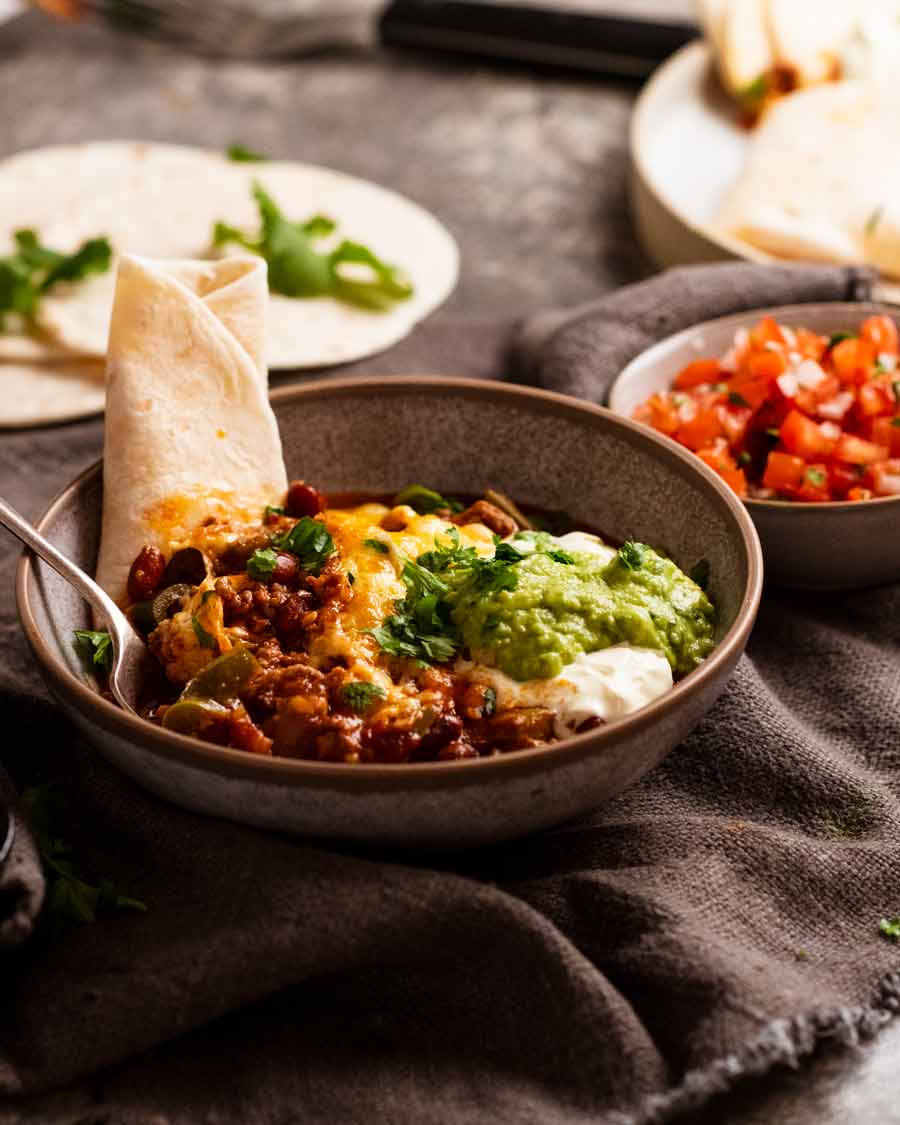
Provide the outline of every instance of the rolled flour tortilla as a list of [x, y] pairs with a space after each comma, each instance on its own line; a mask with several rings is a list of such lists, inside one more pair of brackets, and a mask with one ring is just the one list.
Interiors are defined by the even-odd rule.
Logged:
[[101, 539], [96, 580], [119, 603], [124, 599], [129, 568], [143, 546], [154, 545], [166, 554], [189, 543], [202, 522], [211, 517], [258, 524], [264, 505], [281, 501], [287, 486], [279, 433], [267, 396], [265, 331], [268, 297], [265, 263], [253, 257], [212, 262], [163, 262], [125, 255], [119, 263], [107, 358], [107, 398], [103, 470], [104, 484]]
[[[12, 249], [15, 228], [33, 227], [48, 246], [69, 251], [91, 236], [107, 235], [116, 254], [128, 253], [168, 259], [198, 259], [210, 256], [213, 225], [218, 219], [247, 230], [259, 229], [259, 214], [251, 195], [252, 181], [258, 180], [290, 219], [302, 220], [318, 212], [338, 222], [336, 237], [366, 244], [384, 260], [403, 269], [414, 285], [414, 295], [385, 312], [373, 313], [327, 298], [297, 299], [271, 294], [268, 322], [267, 361], [272, 369], [316, 367], [355, 360], [390, 347], [447, 298], [458, 278], [459, 254], [453, 237], [431, 214], [398, 193], [333, 170], [295, 162], [233, 163], [218, 153], [178, 146], [129, 142], [97, 142], [29, 150], [0, 162], [0, 255]], [[115, 265], [109, 272], [68, 287], [58, 286], [42, 300], [38, 314], [42, 337], [35, 343], [102, 359], [106, 349], [115, 282]], [[0, 358], [21, 358], [24, 338], [0, 334]], [[35, 340], [26, 345], [34, 353]]]

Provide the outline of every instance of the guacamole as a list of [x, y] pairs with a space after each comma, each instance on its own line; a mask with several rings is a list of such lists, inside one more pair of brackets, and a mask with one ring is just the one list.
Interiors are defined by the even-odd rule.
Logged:
[[535, 550], [513, 566], [518, 580], [513, 587], [492, 591], [486, 596], [471, 583], [463, 584], [452, 596], [451, 616], [469, 650], [518, 681], [556, 676], [578, 655], [622, 643], [654, 649], [666, 655], [676, 677], [689, 673], [714, 648], [714, 608], [704, 592], [670, 561], [642, 544], [626, 544], [609, 564], [587, 552], [562, 552], [561, 559]]

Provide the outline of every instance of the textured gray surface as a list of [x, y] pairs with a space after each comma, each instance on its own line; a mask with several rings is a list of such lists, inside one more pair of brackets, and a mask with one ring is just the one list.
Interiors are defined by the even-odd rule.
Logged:
[[[539, 78], [511, 70], [494, 73], [480, 68], [378, 55], [345, 55], [267, 67], [193, 59], [158, 45], [143, 45], [96, 30], [55, 28], [34, 15], [0, 29], [0, 156], [34, 145], [106, 137], [135, 137], [221, 146], [235, 138], [275, 155], [327, 163], [398, 188], [439, 213], [460, 241], [465, 265], [460, 288], [432, 325], [458, 335], [467, 371], [490, 373], [501, 363], [502, 343], [492, 324], [511, 321], [542, 306], [583, 301], [603, 289], [635, 279], [646, 269], [628, 223], [624, 187], [627, 118], [634, 91], [627, 86], [565, 78]], [[835, 1122], [900, 1123], [895, 1093], [900, 1059], [900, 1026], [894, 1025], [872, 1046], [849, 1053], [833, 1053], [797, 1074], [784, 1076], [711, 1107], [697, 1122], [789, 1123]], [[0, 470], [6, 494], [33, 516], [72, 473], [73, 464], [85, 465], [100, 451], [100, 425], [91, 423], [65, 428], [68, 453], [64, 468], [54, 463], [52, 430], [48, 432], [46, 461], [21, 473], [14, 436], [0, 441]], [[60, 1094], [54, 1108], [80, 1121], [95, 1102], [93, 1089]], [[134, 1069], [105, 1083], [105, 1096], [133, 1089], [141, 1073]], [[16, 674], [23, 689], [38, 691], [32, 671], [24, 665]], [[3, 630], [16, 629], [8, 613], [10, 590], [3, 590]], [[26, 1112], [29, 1121], [46, 1121], [47, 1104]], [[386, 370], [403, 367], [402, 352], [386, 361]], [[4, 573], [13, 550], [3, 541]], [[0, 1123], [23, 1119], [0, 1110]], [[169, 1120], [181, 1121], [174, 1105]]]

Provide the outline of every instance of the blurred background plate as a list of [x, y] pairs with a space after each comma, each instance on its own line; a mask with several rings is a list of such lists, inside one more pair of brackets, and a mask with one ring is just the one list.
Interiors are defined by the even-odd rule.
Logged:
[[654, 74], [637, 101], [631, 123], [630, 139], [632, 208], [639, 239], [653, 262], [664, 267], [686, 263], [736, 257], [763, 262], [772, 260], [746, 243], [711, 228], [727, 191], [742, 170], [750, 136], [738, 123], [735, 105], [722, 90], [715, 75], [711, 52], [705, 43], [697, 42], [680, 49]]

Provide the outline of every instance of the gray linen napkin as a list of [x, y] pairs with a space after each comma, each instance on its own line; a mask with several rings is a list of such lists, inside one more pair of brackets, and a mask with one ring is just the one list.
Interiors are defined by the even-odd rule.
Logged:
[[[14, 777], [60, 775], [73, 814], [64, 829], [83, 865], [148, 903], [147, 914], [119, 914], [55, 939], [41, 932], [0, 967], [0, 1091], [5, 1121], [149, 1123], [392, 1122], [633, 1123], [667, 1120], [778, 1064], [794, 1065], [826, 1041], [848, 1044], [875, 1033], [900, 1005], [900, 949], [879, 935], [879, 918], [900, 912], [900, 710], [897, 693], [900, 587], [841, 596], [767, 595], [747, 654], [720, 702], [682, 747], [632, 790], [580, 821], [523, 841], [459, 857], [389, 856], [327, 848], [190, 815], [139, 791], [86, 748], [51, 705], [36, 697], [4, 596], [0, 657], [0, 722], [30, 732], [3, 750]], [[600, 300], [569, 327], [538, 335], [531, 379], [598, 398], [620, 364], [650, 339], [699, 317], [779, 301], [841, 299], [862, 292], [858, 273], [834, 269], [765, 270], [737, 265], [681, 270]], [[0, 487], [21, 457], [83, 457], [100, 429], [81, 426], [9, 438]], [[459, 370], [456, 353], [435, 351], [426, 325], [408, 369]]]

